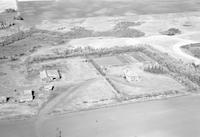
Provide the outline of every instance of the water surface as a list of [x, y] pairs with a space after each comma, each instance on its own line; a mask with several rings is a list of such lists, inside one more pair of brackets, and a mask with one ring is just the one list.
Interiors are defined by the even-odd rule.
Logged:
[[78, 0], [60, 0], [58, 1], [52, 1], [46, 2], [48, 1], [38, 2], [35, 1], [31, 2], [19, 2], [19, 9], [24, 17], [26, 18], [26, 20], [32, 23], [37, 21], [54, 19], [73, 18], [100, 16], [119, 16], [123, 15], [142, 14], [152, 14], [171, 13], [184, 12], [199, 11], [200, 9], [200, 2], [197, 0], [133, 0]]
[[57, 117], [47, 121], [43, 123], [41, 130], [43, 137], [54, 137], [58, 133], [57, 128], [61, 129], [63, 137], [136, 137], [134, 136], [141, 137], [200, 137], [200, 111], [199, 107], [200, 103], [200, 96], [191, 96], [189, 97], [182, 97], [159, 101], [155, 101], [123, 105], [115, 107], [107, 108], [73, 114]]

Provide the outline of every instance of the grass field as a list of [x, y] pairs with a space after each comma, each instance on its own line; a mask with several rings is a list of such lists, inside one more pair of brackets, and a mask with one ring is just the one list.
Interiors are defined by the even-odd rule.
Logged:
[[57, 106], [55, 106], [54, 112], [58, 111], [59, 112], [66, 111], [64, 112], [76, 111], [85, 109], [92, 108], [96, 106], [103, 105], [116, 101], [116, 100], [114, 92], [112, 88], [104, 79], [100, 78], [99, 79], [95, 79], [91, 81], [85, 82], [79, 86], [76, 90], [69, 92], [71, 91], [66, 91], [71, 93], [64, 97], [66, 98], [63, 100], [61, 100]]
[[64, 74], [63, 75], [65, 81], [71, 81], [75, 82], [78, 81], [82, 81], [90, 79], [100, 77], [97, 75], [99, 75], [98, 73], [89, 62], [85, 62], [85, 60], [80, 58], [77, 58], [73, 59], [65, 60], [67, 61], [66, 64], [67, 68]]
[[24, 68], [20, 66], [20, 65], [15, 62], [16, 63], [10, 64], [2, 64], [0, 67], [0, 71], [2, 75], [0, 77], [0, 95], [8, 95], [9, 97], [9, 93], [12, 96], [14, 92], [14, 90], [21, 91], [27, 89], [35, 89], [39, 87], [40, 85], [40, 81], [39, 83], [38, 78], [27, 79], [26, 74], [24, 71]]
[[[179, 91], [181, 92], [185, 90], [185, 87], [173, 79], [168, 76], [165, 75], [155, 74], [145, 72], [142, 70], [141, 69], [142, 64], [139, 63], [137, 64], [127, 66], [119, 67], [115, 67], [109, 68], [108, 73], [109, 77], [116, 87], [123, 95], [128, 96], [142, 95], [146, 94], [161, 93], [168, 91]], [[124, 68], [125, 69], [128, 68], [139, 76], [141, 80], [137, 81], [128, 82], [127, 80], [122, 77], [123, 73]]]
[[125, 63], [120, 60], [115, 56], [104, 56], [106, 57], [95, 58], [94, 61], [100, 66], [116, 66], [125, 65], [123, 64]]
[[200, 34], [199, 32], [194, 32], [192, 33], [187, 34], [179, 37], [181, 37], [181, 38], [190, 40], [198, 42], [200, 42], [200, 36], [199, 38]]
[[128, 54], [121, 54], [123, 55], [118, 55], [117, 58], [122, 62], [125, 64], [133, 63], [137, 63], [139, 61], [137, 60], [133, 57], [132, 57]]
[[142, 62], [149, 61], [154, 62], [154, 61], [143, 53], [139, 52], [135, 53], [131, 53], [128, 55], [136, 59], [137, 60], [139, 61], [137, 62]]
[[[185, 89], [186, 91], [186, 87], [185, 87], [172, 78], [166, 74], [155, 74], [143, 71], [143, 65], [147, 62], [156, 62], [142, 52], [133, 52], [131, 53], [121, 54], [116, 57], [117, 56], [101, 57], [99, 58], [94, 60], [97, 64], [98, 65], [106, 68], [106, 71], [104, 71], [105, 74], [111, 82], [117, 91], [119, 91], [121, 95], [126, 97], [131, 97], [139, 95], [147, 95], [160, 94], [173, 91], [184, 92]], [[130, 82], [126, 80], [123, 76], [124, 76], [124, 70], [125, 70], [128, 69], [134, 73], [139, 77], [139, 80]], [[115, 60], [118, 59], [117, 61]]]

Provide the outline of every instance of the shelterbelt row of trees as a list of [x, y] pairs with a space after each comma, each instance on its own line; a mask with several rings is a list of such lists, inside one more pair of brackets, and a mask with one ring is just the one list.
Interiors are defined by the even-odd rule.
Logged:
[[145, 46], [148, 47], [141, 51], [144, 53], [148, 56], [150, 57], [164, 67], [168, 70], [168, 73], [180, 82], [184, 84], [189, 87], [193, 90], [194, 88], [194, 90], [200, 87], [200, 68], [196, 68], [191, 64], [184, 64], [184, 62], [180, 60], [173, 58], [167, 54], [160, 52], [154, 49], [149, 46]]
[[148, 45], [137, 45], [139, 46], [135, 46], [117, 47], [109, 48], [95, 49], [91, 47], [87, 47], [81, 48], [82, 47], [71, 49], [67, 49], [60, 51], [58, 50], [54, 52], [56, 54], [46, 55], [42, 55], [29, 58], [27, 58], [26, 63], [27, 65], [48, 60], [56, 59], [61, 58], [67, 58], [79, 56], [96, 56], [113, 55], [122, 53], [133, 52], [142, 52], [156, 62], [157, 62], [164, 72], [170, 75], [183, 84], [193, 90], [200, 88], [200, 68], [195, 68], [193, 65], [189, 64], [185, 64], [180, 60], [173, 58], [167, 54], [165, 53], [160, 52]]

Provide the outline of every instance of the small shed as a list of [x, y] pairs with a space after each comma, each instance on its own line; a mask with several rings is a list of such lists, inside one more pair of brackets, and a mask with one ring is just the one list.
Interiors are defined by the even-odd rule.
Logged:
[[59, 70], [44, 70], [40, 72], [40, 76], [41, 80], [46, 81], [51, 81], [61, 79], [61, 75]]
[[53, 91], [54, 89], [54, 85], [45, 85], [44, 88], [45, 91]]
[[59, 71], [60, 70], [46, 70], [47, 74], [48, 77], [52, 80], [61, 79], [61, 75]]
[[34, 93], [34, 91], [32, 90], [25, 90], [22, 92], [21, 93], [19, 97], [19, 102], [29, 102], [33, 100], [35, 96]]

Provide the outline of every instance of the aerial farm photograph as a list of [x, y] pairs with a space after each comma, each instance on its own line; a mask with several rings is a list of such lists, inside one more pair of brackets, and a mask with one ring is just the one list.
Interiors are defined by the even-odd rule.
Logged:
[[200, 137], [200, 0], [195, 0], [0, 0], [0, 137]]

